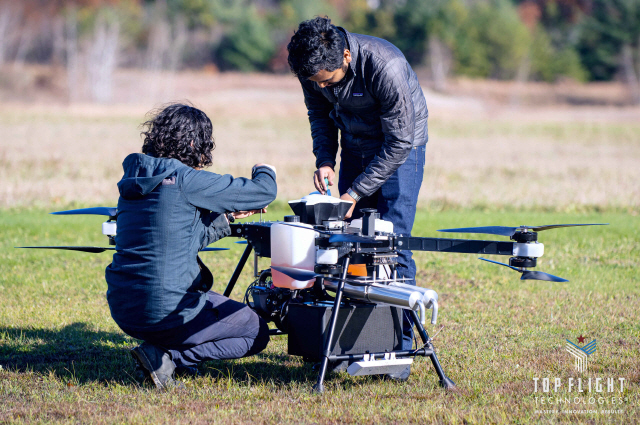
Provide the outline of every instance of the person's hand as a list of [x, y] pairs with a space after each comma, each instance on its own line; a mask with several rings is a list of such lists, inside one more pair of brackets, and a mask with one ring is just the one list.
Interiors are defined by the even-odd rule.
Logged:
[[256, 163], [252, 168], [252, 175], [253, 173], [257, 167], [263, 166], [267, 167], [271, 169], [277, 174], [276, 167], [272, 165], [264, 163]]
[[247, 211], [243, 211], [233, 212], [231, 213], [234, 218], [237, 219], [241, 219], [246, 218], [254, 214], [262, 212], [262, 213], [266, 213], [267, 211], [267, 207], [265, 207], [265, 208]]
[[333, 181], [335, 177], [335, 173], [332, 167], [328, 165], [324, 165], [315, 171], [314, 176], [314, 183], [315, 187], [321, 194], [325, 194], [328, 189], [324, 182], [325, 178], [328, 180], [328, 185], [333, 187]]
[[349, 219], [352, 215], [355, 208], [356, 202], [352, 196], [350, 196], [347, 192], [340, 197], [341, 200], [352, 202], [352, 205], [348, 212], [345, 215], [345, 219]]

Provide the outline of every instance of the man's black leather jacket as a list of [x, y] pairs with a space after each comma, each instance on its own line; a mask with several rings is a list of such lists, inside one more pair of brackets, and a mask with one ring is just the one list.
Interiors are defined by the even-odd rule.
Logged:
[[428, 112], [426, 102], [416, 75], [399, 49], [387, 41], [376, 37], [350, 33], [340, 27], [346, 36], [352, 58], [346, 75], [339, 83], [322, 89], [314, 82], [304, 79], [300, 79], [310, 122], [317, 168], [326, 164], [335, 166], [338, 147], [338, 129], [341, 134], [341, 146], [343, 150], [367, 157], [375, 156], [366, 169], [353, 183], [352, 189], [362, 196], [369, 196], [385, 182], [408, 157], [412, 147], [426, 144], [428, 139], [427, 124]]

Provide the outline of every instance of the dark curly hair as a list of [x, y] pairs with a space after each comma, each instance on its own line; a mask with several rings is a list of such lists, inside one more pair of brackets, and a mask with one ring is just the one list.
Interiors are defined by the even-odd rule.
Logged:
[[142, 124], [144, 140], [142, 148], [142, 153], [159, 158], [174, 158], [193, 168], [199, 168], [211, 165], [212, 161], [212, 150], [216, 148], [212, 135], [212, 123], [204, 112], [188, 104], [175, 103], [166, 105], [159, 109], [152, 111], [147, 115], [152, 117]]
[[287, 49], [289, 53], [288, 62], [292, 73], [303, 79], [307, 79], [322, 70], [334, 71], [342, 66], [346, 43], [344, 35], [337, 27], [333, 25], [328, 17], [316, 17], [316, 18], [302, 22], [292, 37]]

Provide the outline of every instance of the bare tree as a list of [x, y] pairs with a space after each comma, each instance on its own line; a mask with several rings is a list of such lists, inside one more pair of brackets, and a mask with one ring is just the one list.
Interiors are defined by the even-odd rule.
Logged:
[[436, 36], [431, 36], [429, 39], [429, 57], [432, 76], [434, 82], [434, 86], [437, 91], [442, 91], [446, 90], [448, 76], [451, 68], [452, 56], [450, 51], [446, 45]]
[[74, 101], [78, 99], [80, 92], [80, 68], [78, 38], [77, 17], [75, 8], [72, 8], [67, 15], [65, 22], [65, 40], [64, 44], [66, 56], [67, 83], [69, 100]]
[[93, 37], [85, 42], [85, 60], [87, 68], [87, 74], [89, 86], [89, 90], [93, 99], [99, 102], [107, 102], [111, 100], [114, 71], [117, 65], [117, 59], [119, 51], [120, 22], [115, 18], [107, 20], [104, 16], [100, 16], [95, 24]]
[[510, 97], [510, 103], [513, 105], [519, 105], [522, 99], [522, 95], [525, 87], [525, 83], [529, 80], [531, 67], [531, 54], [529, 51], [522, 59], [518, 67], [515, 78], [515, 84]]
[[[634, 104], [639, 105], [640, 103], [640, 84], [639, 79], [640, 65], [636, 71], [634, 66], [633, 49], [629, 44], [624, 44], [622, 52], [623, 72]], [[640, 57], [637, 61], [640, 62]]]
[[4, 2], [0, 2], [0, 65], [9, 61], [9, 57], [14, 46], [15, 40], [20, 33], [19, 29], [22, 18], [22, 4], [19, 2]]
[[[165, 1], [157, 1], [153, 11], [153, 22], [151, 26], [145, 58], [145, 68], [155, 72], [155, 76], [151, 81], [151, 86], [147, 92], [153, 100], [172, 95], [173, 87], [173, 74], [182, 64], [182, 55], [188, 39], [188, 31], [185, 19], [181, 16], [174, 17], [173, 22], [168, 21]], [[162, 71], [169, 71], [169, 75], [163, 75]]]
[[18, 69], [22, 68], [24, 64], [26, 56], [30, 48], [31, 48], [34, 36], [34, 32], [32, 28], [25, 24], [19, 32], [17, 39], [17, 46], [13, 66]]

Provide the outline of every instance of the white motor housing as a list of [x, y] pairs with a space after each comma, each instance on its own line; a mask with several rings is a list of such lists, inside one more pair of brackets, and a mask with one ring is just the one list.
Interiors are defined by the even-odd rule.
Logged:
[[110, 236], [115, 236], [117, 233], [117, 223], [114, 221], [107, 221], [102, 224], [102, 231], [103, 235]]

